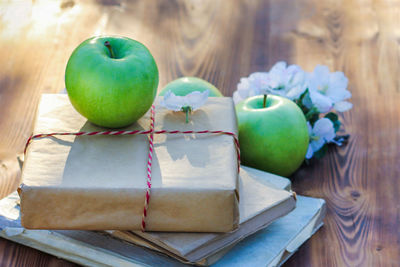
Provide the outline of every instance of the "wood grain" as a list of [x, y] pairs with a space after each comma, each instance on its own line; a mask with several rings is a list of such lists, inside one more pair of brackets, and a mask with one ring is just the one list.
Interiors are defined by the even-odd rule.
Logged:
[[[0, 185], [0, 196], [5, 196], [19, 185], [19, 174], [15, 155], [21, 152], [29, 134], [40, 94], [57, 92], [64, 88], [64, 71], [67, 60], [74, 48], [86, 38], [100, 34], [120, 34], [139, 40], [149, 47], [157, 62], [160, 73], [160, 88], [175, 78], [182, 76], [198, 76], [212, 82], [228, 97], [233, 93], [240, 78], [253, 72], [266, 70], [279, 60], [295, 63], [310, 71], [318, 64], [326, 64], [333, 70], [344, 71], [349, 81], [354, 109], [341, 115], [345, 130], [352, 135], [349, 144], [340, 148], [332, 148], [324, 159], [309, 166], [304, 166], [292, 177], [295, 189], [301, 194], [326, 198], [329, 209], [325, 226], [290, 259], [285, 266], [396, 266], [400, 260], [400, 211], [399, 207], [400, 173], [400, 68], [399, 64], [400, 20], [400, 1], [343, 0], [339, 1], [296, 0], [222, 1], [133, 1], [111, 0], [87, 1], [66, 0], [62, 1], [0, 1], [0, 55], [2, 66], [0, 70]], [[74, 266], [46, 254], [0, 239], [0, 266]]]

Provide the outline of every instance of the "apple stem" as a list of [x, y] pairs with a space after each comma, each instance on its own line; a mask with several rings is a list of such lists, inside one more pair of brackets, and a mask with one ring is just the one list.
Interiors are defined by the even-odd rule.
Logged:
[[263, 103], [263, 108], [265, 108], [266, 107], [267, 95], [268, 94], [264, 94]]
[[110, 44], [109, 41], [105, 41], [104, 44], [108, 49], [110, 53], [110, 57], [113, 58], [115, 58], [115, 56]]
[[182, 111], [185, 112], [186, 118], [185, 122], [188, 123], [189, 121], [189, 112], [191, 111], [191, 107], [189, 106], [184, 106], [186, 107], [182, 107]]

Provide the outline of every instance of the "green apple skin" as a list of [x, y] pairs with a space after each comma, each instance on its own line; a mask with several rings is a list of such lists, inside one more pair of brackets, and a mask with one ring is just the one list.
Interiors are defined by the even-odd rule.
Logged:
[[223, 97], [223, 95], [215, 86], [208, 82], [200, 78], [194, 77], [183, 77], [175, 80], [169, 83], [160, 91], [159, 95], [162, 96], [170, 90], [176, 95], [180, 96], [184, 96], [194, 91], [198, 91], [202, 92], [209, 89], [209, 97]]
[[[67, 64], [65, 75], [65, 82], [67, 93], [72, 104], [78, 112], [94, 124], [109, 128], [118, 128], [127, 126], [135, 122], [147, 112], [151, 106], [157, 93], [158, 79], [158, 69], [155, 60], [147, 48], [142, 44], [134, 40], [125, 37], [109, 36], [92, 37], [80, 44], [73, 52]], [[109, 42], [115, 58], [111, 57], [109, 49], [105, 45], [105, 41]]]
[[294, 102], [282, 97], [272, 95], [268, 95], [265, 109], [263, 107], [263, 95], [252, 97], [240, 102], [236, 107], [236, 111], [238, 119], [239, 135], [239, 140], [241, 151], [242, 164], [279, 175], [287, 177], [300, 167], [305, 157], [307, 151], [309, 140], [308, 130], [305, 117], [302, 111]]

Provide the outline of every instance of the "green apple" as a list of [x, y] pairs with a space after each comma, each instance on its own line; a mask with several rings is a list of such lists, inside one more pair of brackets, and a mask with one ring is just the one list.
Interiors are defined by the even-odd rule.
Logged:
[[169, 83], [163, 88], [159, 94], [162, 97], [166, 92], [170, 90], [176, 95], [180, 96], [184, 96], [193, 91], [198, 91], [202, 92], [209, 89], [209, 97], [223, 97], [222, 93], [212, 84], [202, 79], [195, 77], [183, 77], [175, 80]]
[[293, 102], [285, 98], [272, 95], [268, 96], [265, 107], [263, 107], [263, 95], [248, 98], [239, 103], [236, 108], [239, 130], [239, 140], [241, 151], [242, 164], [283, 176], [289, 176], [301, 165], [305, 157], [307, 151], [309, 139], [308, 129], [304, 115], [300, 108]]
[[142, 44], [134, 40], [125, 37], [109, 36], [102, 36], [88, 39], [79, 45], [73, 52], [67, 64], [65, 75], [65, 84], [70, 101], [77, 111], [93, 123], [103, 127], [114, 128], [125, 127], [136, 121], [146, 113], [151, 106], [157, 93], [158, 79], [158, 69], [155, 60], [147, 48]]

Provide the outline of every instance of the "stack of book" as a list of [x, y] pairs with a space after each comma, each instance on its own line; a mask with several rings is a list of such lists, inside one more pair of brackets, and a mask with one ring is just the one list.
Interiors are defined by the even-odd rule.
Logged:
[[[19, 197], [16, 192], [0, 201], [0, 236], [70, 261], [87, 266], [183, 266], [187, 264], [221, 266], [280, 266], [307, 240], [322, 226], [326, 209], [324, 200], [310, 197], [297, 196], [296, 208], [286, 215], [281, 215], [288, 212], [287, 201], [269, 202], [264, 209], [260, 205], [259, 200], [272, 192], [285, 191], [289, 192], [291, 187], [291, 180], [254, 169], [242, 166], [241, 173], [243, 200], [249, 207], [249, 217], [242, 219], [240, 230], [244, 226], [241, 231], [223, 234], [185, 233], [147, 233], [128, 231], [90, 231], [68, 230], [27, 230], [20, 225]], [[253, 195], [246, 191], [246, 186], [249, 182], [258, 188], [257, 194]], [[264, 210], [253, 218], [255, 210]], [[256, 224], [265, 226], [257, 229], [251, 227]]]
[[[138, 168], [144, 161], [146, 137], [130, 138], [115, 138], [111, 143], [109, 137], [86, 138], [68, 137], [43, 139], [29, 147], [23, 171], [23, 186], [15, 193], [0, 201], [0, 236], [86, 266], [183, 266], [187, 265], [238, 266], [279, 266], [289, 257], [321, 226], [325, 211], [324, 200], [294, 195], [288, 179], [241, 165], [239, 175], [235, 175], [236, 162], [233, 142], [229, 136], [172, 138], [163, 136], [155, 139], [154, 181], [150, 209], [145, 232], [139, 231], [144, 188], [143, 173]], [[42, 133], [66, 131], [74, 132], [87, 128], [91, 131], [96, 130], [72, 109], [65, 95], [48, 95], [43, 97], [36, 122], [35, 132]], [[236, 131], [233, 106], [228, 98], [212, 99], [201, 112], [193, 114], [194, 123], [191, 127], [212, 128], [216, 125], [232, 132]], [[172, 115], [161, 109], [156, 109], [159, 122], [163, 129], [169, 126], [178, 130], [181, 126]], [[145, 116], [135, 127], [146, 127], [148, 120]], [[120, 166], [111, 169], [106, 166]]]

